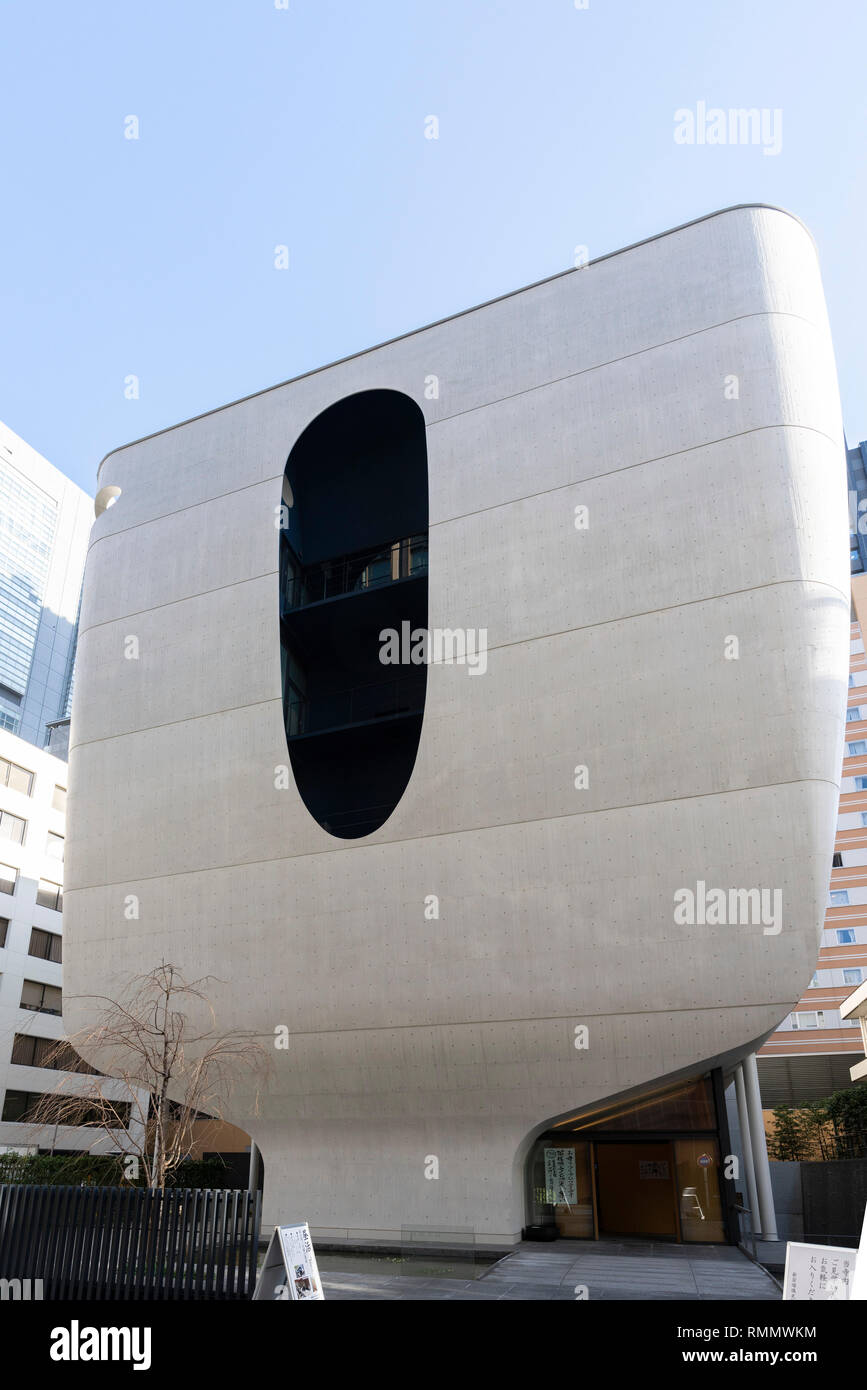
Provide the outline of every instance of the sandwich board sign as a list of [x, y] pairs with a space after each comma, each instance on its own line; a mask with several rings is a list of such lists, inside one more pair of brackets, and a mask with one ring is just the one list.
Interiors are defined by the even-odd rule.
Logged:
[[849, 1298], [855, 1300], [867, 1300], [867, 1207], [865, 1213], [863, 1221], [859, 1247], [854, 1276], [850, 1290]]
[[253, 1296], [254, 1300], [314, 1301], [325, 1300], [321, 1280], [307, 1222], [297, 1225], [276, 1226], [268, 1246], [265, 1259]]
[[857, 1251], [851, 1248], [794, 1242], [788, 1242], [783, 1287], [783, 1300], [810, 1301], [841, 1301], [850, 1299], [855, 1273]]

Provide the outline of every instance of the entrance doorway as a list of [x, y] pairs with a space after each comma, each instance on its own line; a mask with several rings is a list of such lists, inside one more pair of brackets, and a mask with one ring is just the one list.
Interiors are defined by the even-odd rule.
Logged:
[[713, 1090], [723, 1082], [706, 1075], [675, 1083], [661, 1084], [625, 1101], [604, 1103], [559, 1121], [535, 1140], [527, 1159], [528, 1227], [534, 1239], [628, 1237], [703, 1243], [726, 1242], [734, 1225], [725, 1204], [732, 1198], [726, 1189], [723, 1157], [729, 1146], [720, 1142], [720, 1108]]
[[596, 1142], [595, 1147], [599, 1234], [604, 1235], [637, 1235], [675, 1240], [679, 1238], [674, 1152], [672, 1142], [638, 1143], [612, 1143]]

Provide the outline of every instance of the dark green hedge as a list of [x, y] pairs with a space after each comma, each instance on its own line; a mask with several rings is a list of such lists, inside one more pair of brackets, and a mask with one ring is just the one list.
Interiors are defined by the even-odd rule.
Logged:
[[[115, 1186], [130, 1185], [140, 1187], [146, 1186], [143, 1177], [132, 1183], [125, 1177], [121, 1157], [85, 1154], [73, 1156], [55, 1155], [30, 1155], [0, 1154], [0, 1184]], [[189, 1188], [216, 1188], [235, 1185], [228, 1180], [230, 1171], [220, 1160], [188, 1160], [170, 1174], [167, 1185]]]

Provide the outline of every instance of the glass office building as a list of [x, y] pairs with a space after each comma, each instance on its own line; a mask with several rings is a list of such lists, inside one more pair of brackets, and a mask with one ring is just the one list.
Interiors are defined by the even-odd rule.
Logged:
[[87, 542], [93, 513], [91, 498], [0, 422], [0, 727], [42, 748], [46, 743], [46, 724], [69, 717], [80, 596]]

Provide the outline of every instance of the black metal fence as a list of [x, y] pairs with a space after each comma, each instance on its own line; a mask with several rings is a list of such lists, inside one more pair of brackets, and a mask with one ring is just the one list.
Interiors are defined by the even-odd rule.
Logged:
[[0, 1187], [0, 1279], [42, 1280], [41, 1296], [46, 1299], [117, 1300], [181, 1299], [240, 1300], [250, 1298], [255, 1286], [261, 1194], [229, 1189], [146, 1189], [7, 1185]]

